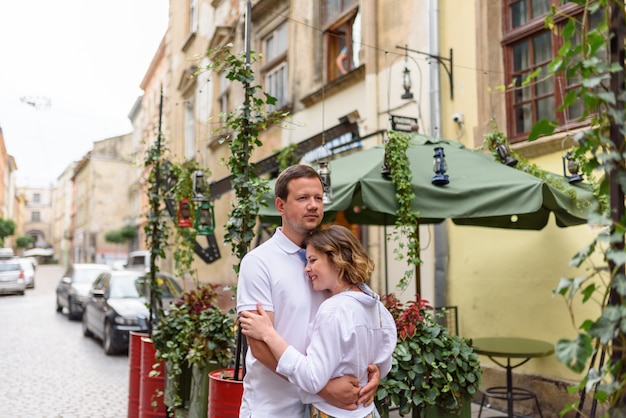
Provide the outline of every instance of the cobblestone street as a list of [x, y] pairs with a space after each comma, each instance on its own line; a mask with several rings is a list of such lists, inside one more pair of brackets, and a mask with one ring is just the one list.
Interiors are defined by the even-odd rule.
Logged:
[[35, 289], [27, 289], [25, 296], [1, 295], [0, 300], [0, 388], [0, 417], [12, 418], [119, 418], [127, 416], [129, 361], [127, 355], [111, 356], [105, 355], [99, 341], [82, 336], [81, 322], [68, 320], [67, 315], [55, 312], [55, 288], [65, 269], [59, 266], [40, 265], [36, 270]]

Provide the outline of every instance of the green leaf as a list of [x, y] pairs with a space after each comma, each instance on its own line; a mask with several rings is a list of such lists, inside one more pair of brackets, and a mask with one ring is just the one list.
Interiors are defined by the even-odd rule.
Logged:
[[615, 336], [616, 330], [615, 328], [616, 324], [611, 320], [605, 317], [601, 317], [600, 319], [593, 324], [589, 330], [589, 334], [594, 337], [599, 338], [602, 344], [608, 344]]
[[559, 340], [556, 345], [556, 358], [572, 370], [578, 373], [582, 372], [585, 368], [587, 360], [591, 355], [593, 350], [590, 336], [583, 334], [578, 334], [577, 338], [573, 341], [565, 340]]
[[533, 125], [530, 132], [528, 137], [528, 141], [531, 142], [543, 136], [551, 135], [555, 129], [558, 125], [556, 123], [545, 118], [543, 118]]

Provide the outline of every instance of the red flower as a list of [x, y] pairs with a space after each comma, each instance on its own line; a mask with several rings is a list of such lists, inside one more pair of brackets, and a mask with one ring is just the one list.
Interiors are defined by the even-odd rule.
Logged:
[[404, 339], [414, 337], [418, 329], [417, 324], [424, 322], [424, 310], [432, 308], [426, 300], [420, 298], [419, 294], [416, 294], [416, 300], [407, 302], [404, 306], [393, 294], [389, 294], [382, 297], [383, 303], [393, 316], [395, 320], [399, 338]]

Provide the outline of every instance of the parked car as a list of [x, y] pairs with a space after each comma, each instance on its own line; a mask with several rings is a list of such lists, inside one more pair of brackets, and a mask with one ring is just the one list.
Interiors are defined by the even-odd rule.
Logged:
[[150, 272], [150, 262], [151, 252], [146, 250], [139, 250], [137, 251], [131, 251], [125, 261], [117, 261], [113, 263], [114, 270], [122, 270], [126, 269], [133, 270], [138, 270], [146, 272]]
[[69, 266], [56, 288], [56, 311], [61, 313], [65, 307], [68, 311], [68, 319], [73, 320], [81, 319], [84, 308], [84, 304], [88, 293], [95, 279], [102, 273], [107, 271], [111, 271], [111, 267], [105, 264], [82, 263], [78, 263]]
[[[103, 341], [104, 352], [108, 355], [126, 351], [128, 347], [130, 331], [141, 332], [148, 332], [148, 319], [150, 314], [147, 305], [150, 298], [149, 278], [144, 271], [128, 270], [114, 270], [99, 275], [89, 292], [82, 320], [83, 334], [88, 337], [93, 336]], [[158, 272], [157, 277], [161, 287], [161, 298], [164, 310], [175, 300], [181, 297], [182, 292], [181, 285], [170, 275], [163, 272]]]
[[20, 295], [24, 295], [26, 287], [26, 283], [24, 273], [17, 257], [9, 256], [7, 252], [6, 254], [0, 254], [0, 293], [15, 293]]
[[27, 289], [33, 289], [35, 286], [35, 267], [30, 259], [26, 258], [19, 258], [18, 260], [22, 269], [24, 273], [25, 283]]

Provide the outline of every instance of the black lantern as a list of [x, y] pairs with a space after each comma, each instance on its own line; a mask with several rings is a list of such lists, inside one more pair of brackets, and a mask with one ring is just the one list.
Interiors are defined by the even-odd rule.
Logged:
[[323, 203], [328, 204], [332, 203], [332, 193], [330, 173], [329, 167], [327, 162], [323, 161], [319, 163], [319, 168], [318, 172], [320, 176], [322, 182], [323, 188]]
[[513, 167], [518, 163], [518, 161], [510, 155], [510, 152], [507, 146], [503, 143], [497, 143], [496, 146], [496, 150], [500, 159], [502, 163], [508, 166]]
[[434, 150], [433, 171], [437, 174], [432, 178], [432, 185], [442, 186], [449, 183], [449, 176], [445, 174], [447, 168], [447, 164], [445, 160], [445, 156], [444, 151], [442, 147], [436, 147]]
[[179, 227], [187, 228], [192, 226], [192, 216], [190, 203], [188, 198], [180, 200], [178, 207], [177, 219]]
[[405, 100], [409, 100], [414, 98], [413, 94], [411, 91], [411, 86], [412, 86], [410, 74], [410, 70], [406, 67], [404, 68], [403, 77], [403, 83], [402, 85], [405, 91], [402, 95], [401, 98]]
[[[563, 174], [568, 180], [570, 184], [581, 182], [583, 179], [579, 171], [579, 165], [575, 158], [574, 154], [570, 150], [563, 158]], [[567, 175], [566, 170], [566, 166], [568, 172], [569, 170], [570, 175]]]

